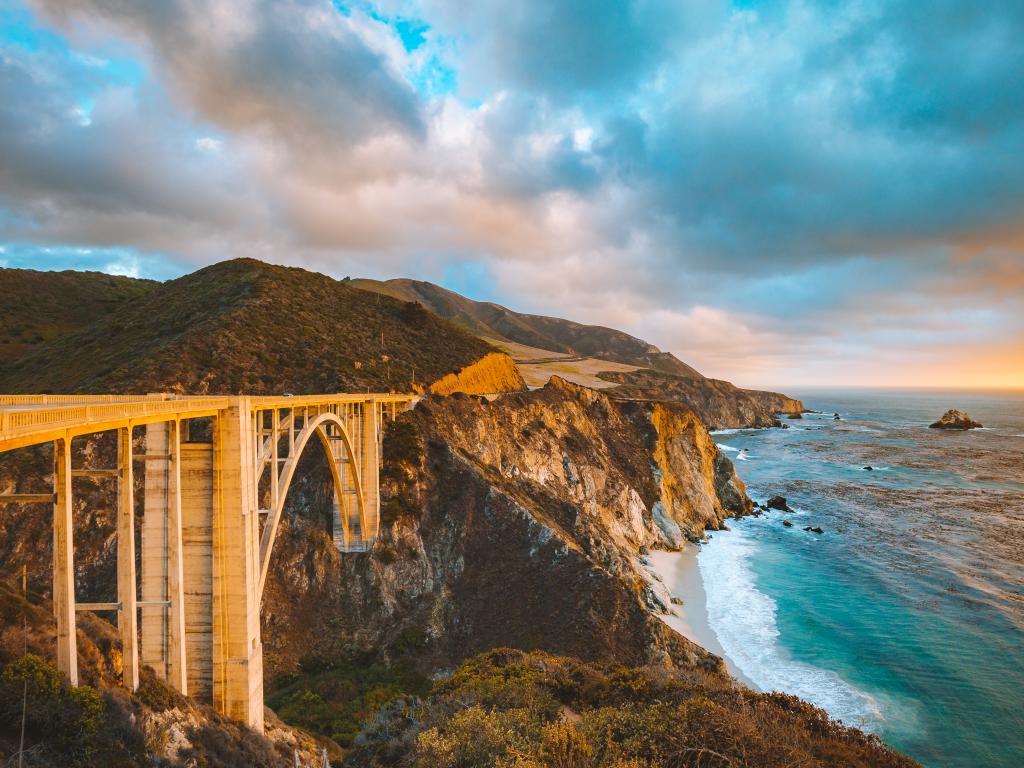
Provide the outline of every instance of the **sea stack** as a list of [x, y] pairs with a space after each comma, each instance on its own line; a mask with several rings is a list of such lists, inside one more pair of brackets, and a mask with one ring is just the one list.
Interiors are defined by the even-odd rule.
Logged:
[[938, 429], [959, 430], [966, 430], [982, 427], [982, 424], [971, 419], [969, 415], [959, 410], [954, 409], [950, 409], [937, 421], [931, 424], [930, 428]]

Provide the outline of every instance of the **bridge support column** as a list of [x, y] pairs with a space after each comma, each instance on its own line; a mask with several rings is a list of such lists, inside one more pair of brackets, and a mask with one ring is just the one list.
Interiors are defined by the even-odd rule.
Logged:
[[125, 427], [118, 430], [118, 492], [117, 533], [117, 590], [120, 607], [117, 617], [122, 645], [122, 683], [129, 691], [136, 691], [139, 683], [138, 626], [136, 598], [137, 594], [135, 552], [135, 523], [134, 482], [132, 455], [132, 428]]
[[365, 511], [360, 520], [360, 537], [365, 542], [372, 542], [376, 537], [379, 516], [372, 512], [379, 509], [379, 468], [378, 406], [376, 400], [366, 400], [363, 405], [361, 436], [362, 438], [360, 475], [361, 477]]
[[182, 443], [180, 468], [183, 558], [184, 562], [184, 596], [185, 654], [187, 662], [187, 688], [190, 695], [207, 704], [213, 704], [213, 517], [214, 502], [213, 449], [212, 443]]
[[142, 621], [141, 662], [152, 667], [158, 676], [183, 693], [188, 693], [186, 674], [181, 511], [180, 451], [179, 422], [171, 421], [148, 424], [146, 430], [145, 502], [142, 529]]
[[69, 679], [72, 685], [78, 685], [75, 589], [73, 557], [74, 548], [73, 543], [71, 444], [70, 437], [54, 440], [54, 481], [55, 501], [54, 505], [53, 580], [53, 603], [57, 628], [57, 666]]
[[219, 415], [215, 431], [214, 452], [215, 497], [213, 523], [213, 685], [214, 706], [217, 710], [259, 731], [263, 731], [263, 680], [259, 614], [258, 512], [255, 483], [254, 433], [248, 397], [241, 397]]

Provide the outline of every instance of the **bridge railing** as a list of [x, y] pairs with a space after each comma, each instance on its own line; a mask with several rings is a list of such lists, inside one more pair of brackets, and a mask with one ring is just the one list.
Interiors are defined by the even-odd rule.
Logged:
[[211, 398], [191, 398], [179, 400], [143, 399], [137, 398], [119, 402], [102, 402], [62, 407], [35, 407], [22, 410], [0, 410], [0, 441], [38, 433], [45, 434], [57, 429], [83, 429], [108, 422], [122, 421], [174, 413], [199, 413], [219, 410], [227, 407], [228, 399], [223, 397]]

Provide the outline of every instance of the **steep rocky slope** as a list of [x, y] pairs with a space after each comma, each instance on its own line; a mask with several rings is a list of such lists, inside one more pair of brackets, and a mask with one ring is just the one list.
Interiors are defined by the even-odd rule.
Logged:
[[97, 320], [124, 309], [131, 301], [140, 297], [156, 286], [157, 282], [91, 272], [41, 272], [33, 270], [0, 268], [0, 348], [0, 365], [8, 363], [38, 346], [79, 330]]
[[411, 391], [415, 383], [426, 384], [471, 364], [494, 349], [415, 304], [361, 291], [317, 273], [244, 259], [220, 263], [155, 287], [81, 329], [43, 344], [0, 369], [0, 392], [175, 391], [190, 393], [265, 393], [379, 390]]
[[448, 374], [429, 385], [429, 391], [436, 394], [446, 395], [458, 392], [473, 394], [492, 394], [526, 389], [526, 384], [514, 361], [506, 353], [492, 352], [473, 363], [458, 371]]
[[628, 372], [606, 372], [599, 374], [601, 379], [618, 383], [617, 387], [605, 391], [610, 397], [684, 403], [694, 410], [710, 429], [778, 426], [777, 412], [798, 413], [804, 410], [803, 404], [782, 394], [741, 389], [726, 381], [705, 378], [697, 379], [679, 377], [652, 370], [640, 370]]
[[[286, 670], [306, 654], [329, 655], [351, 643], [383, 646], [412, 628], [423, 635], [424, 655], [432, 666], [446, 666], [491, 647], [504, 645], [635, 664], [652, 663], [674, 667], [700, 667], [721, 675], [721, 661], [669, 630], [650, 610], [666, 610], [650, 588], [640, 553], [647, 548], [675, 548], [751, 508], [742, 483], [693, 413], [675, 404], [619, 403], [588, 389], [555, 379], [542, 390], [505, 395], [493, 403], [473, 396], [429, 397], [392, 427], [386, 435], [382, 537], [371, 558], [342, 558], [330, 547], [317, 497], [302, 492], [277, 547], [264, 610], [268, 670]], [[313, 629], [297, 635], [286, 630], [293, 625]]]

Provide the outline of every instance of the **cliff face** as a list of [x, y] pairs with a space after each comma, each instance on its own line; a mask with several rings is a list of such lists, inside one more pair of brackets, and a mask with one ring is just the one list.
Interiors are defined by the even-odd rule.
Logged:
[[289, 669], [304, 654], [329, 656], [350, 645], [384, 647], [411, 632], [422, 639], [423, 652], [434, 666], [446, 666], [494, 646], [537, 648], [584, 658], [702, 668], [721, 675], [721, 661], [668, 629], [650, 610], [667, 610], [651, 590], [638, 554], [642, 547], [677, 548], [686, 537], [698, 537], [705, 527], [718, 528], [725, 517], [750, 511], [745, 489], [694, 414], [679, 406], [618, 403], [598, 393], [557, 379], [541, 390], [506, 395], [492, 403], [476, 397], [429, 398], [391, 427], [386, 437], [381, 538], [372, 555], [340, 557], [330, 546], [313, 496], [298, 494], [299, 506], [277, 544], [264, 607], [266, 665], [271, 670]]
[[429, 392], [441, 395], [447, 395], [459, 392], [470, 394], [491, 394], [517, 391], [526, 389], [526, 384], [515, 363], [507, 354], [495, 352], [486, 355], [479, 360], [456, 372], [448, 374], [429, 386]]
[[761, 405], [773, 414], [782, 413], [790, 414], [797, 413], [801, 413], [805, 411], [805, 405], [799, 400], [780, 393], [756, 390], [741, 390], [746, 394], [753, 398]]
[[802, 402], [777, 393], [741, 389], [726, 381], [703, 378], [687, 378], [650, 370], [640, 370], [629, 372], [609, 372], [600, 374], [600, 378], [620, 384], [615, 389], [606, 391], [609, 396], [618, 398], [683, 403], [697, 413], [709, 429], [763, 427], [778, 426], [778, 421], [775, 414], [779, 412], [799, 412], [803, 410]]

